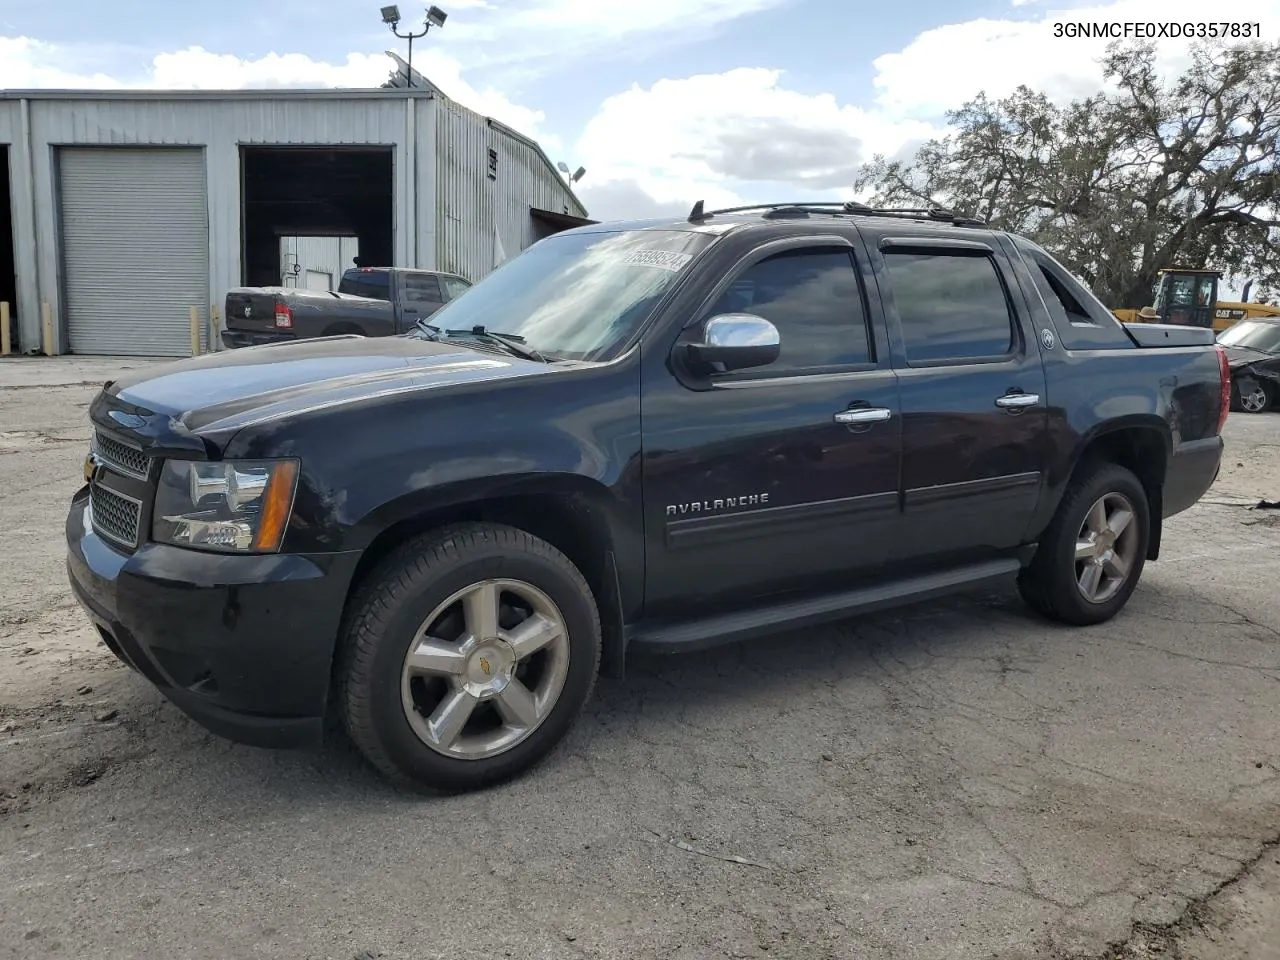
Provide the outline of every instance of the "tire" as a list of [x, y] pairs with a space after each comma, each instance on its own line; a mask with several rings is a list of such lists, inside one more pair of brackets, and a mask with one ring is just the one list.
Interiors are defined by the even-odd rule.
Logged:
[[1231, 387], [1231, 409], [1236, 412], [1253, 413], [1262, 413], [1269, 409], [1274, 401], [1274, 393], [1268, 384], [1257, 380], [1248, 381], [1253, 385], [1247, 394], [1242, 395], [1237, 381], [1233, 379]]
[[[456, 793], [492, 786], [527, 772], [551, 753], [574, 723], [591, 696], [601, 661], [601, 631], [597, 607], [589, 586], [577, 568], [555, 547], [519, 529], [494, 524], [472, 523], [440, 529], [410, 541], [378, 565], [353, 599], [339, 649], [339, 702], [347, 734], [370, 763], [391, 781], [435, 792]], [[498, 611], [485, 621], [483, 610]], [[537, 650], [522, 658], [520, 650]]]
[[[1110, 620], [1124, 607], [1140, 579], [1145, 562], [1150, 535], [1150, 515], [1146, 492], [1137, 477], [1123, 466], [1105, 462], [1079, 467], [1029, 566], [1023, 570], [1018, 579], [1019, 590], [1026, 603], [1046, 618], [1076, 626], [1092, 625]], [[1081, 585], [1081, 571], [1091, 565], [1088, 558], [1077, 560], [1077, 551], [1090, 541], [1086, 523], [1095, 531], [1099, 528], [1094, 511], [1100, 502], [1108, 512], [1116, 508], [1128, 510], [1132, 516], [1109, 554], [1106, 541], [1092, 548], [1099, 559], [1112, 558], [1098, 566], [1098, 591], [1088, 600]], [[1119, 579], [1117, 560], [1125, 561], [1126, 575]]]

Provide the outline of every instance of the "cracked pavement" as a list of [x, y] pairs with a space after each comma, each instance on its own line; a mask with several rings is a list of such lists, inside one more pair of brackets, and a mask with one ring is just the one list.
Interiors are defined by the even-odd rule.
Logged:
[[481, 795], [427, 800], [386, 787], [341, 740], [313, 753], [276, 753], [235, 746], [204, 733], [104, 651], [72, 602], [63, 573], [61, 527], [87, 440], [86, 403], [118, 363], [18, 360], [0, 367], [0, 840], [0, 957], [288, 958], [294, 960], [469, 958], [1052, 958], [1129, 956], [1262, 957], [1263, 952], [1215, 953], [1245, 922], [1244, 944], [1279, 943], [1280, 930], [1256, 926], [1280, 915], [1280, 739], [1280, 511], [1251, 511], [1244, 504], [1280, 497], [1280, 414], [1231, 416], [1223, 475], [1205, 502], [1168, 523], [1162, 560], [1149, 566], [1128, 610], [1107, 626], [1077, 631], [1039, 621], [1008, 594], [953, 600], [680, 658], [633, 660], [626, 681], [605, 680], [565, 746], [527, 778]]

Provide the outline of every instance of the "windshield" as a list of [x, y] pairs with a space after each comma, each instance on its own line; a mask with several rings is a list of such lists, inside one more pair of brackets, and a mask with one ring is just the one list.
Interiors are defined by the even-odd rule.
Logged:
[[715, 239], [702, 233], [646, 230], [563, 234], [542, 240], [504, 264], [430, 317], [430, 324], [441, 331], [469, 331], [481, 325], [489, 332], [521, 336], [527, 346], [550, 358], [593, 361], [607, 358], [645, 322], [656, 305], [694, 256]]
[[1249, 321], [1241, 321], [1220, 334], [1218, 340], [1223, 345], [1244, 347], [1272, 354], [1280, 354], [1280, 323]]

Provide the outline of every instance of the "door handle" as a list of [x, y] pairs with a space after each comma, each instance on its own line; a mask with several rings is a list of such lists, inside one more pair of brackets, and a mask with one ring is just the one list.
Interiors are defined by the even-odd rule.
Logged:
[[837, 423], [846, 424], [867, 424], [888, 421], [891, 417], [891, 410], [887, 408], [874, 408], [862, 407], [837, 412], [833, 418]]
[[1020, 409], [1033, 406], [1039, 403], [1040, 399], [1039, 395], [1020, 393], [1010, 394], [999, 397], [995, 400], [995, 404], [1000, 407], [1007, 409]]

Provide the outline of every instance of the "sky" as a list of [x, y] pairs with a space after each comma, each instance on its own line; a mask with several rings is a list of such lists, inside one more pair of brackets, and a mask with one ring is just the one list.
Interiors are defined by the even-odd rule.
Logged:
[[[537, 139], [552, 160], [587, 169], [575, 189], [594, 219], [614, 219], [685, 212], [700, 198], [710, 207], [754, 202], [848, 199], [860, 164], [877, 154], [907, 158], [921, 142], [946, 132], [945, 113], [981, 92], [1001, 96], [1023, 83], [1063, 101], [1099, 90], [1104, 40], [1055, 37], [1053, 23], [1102, 21], [1259, 22], [1266, 40], [1280, 38], [1280, 0], [1056, 0], [913, 0], [895, 3], [839, 0], [439, 0], [449, 19], [414, 44], [414, 65], [452, 98]], [[378, 86], [394, 67], [384, 51], [406, 49], [380, 21], [381, 0], [255, 0], [183, 4], [153, 0], [59, 0], [58, 4], [0, 0], [0, 88], [201, 88]], [[1184, 62], [1188, 41], [1164, 40], [1159, 55], [1170, 71]], [[402, 28], [421, 26], [424, 7], [401, 3]]]

